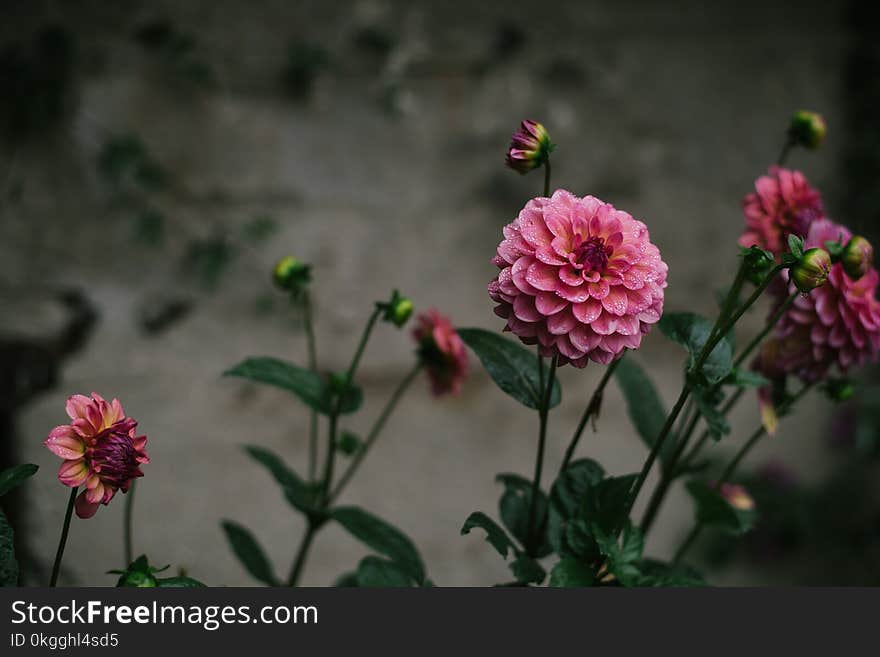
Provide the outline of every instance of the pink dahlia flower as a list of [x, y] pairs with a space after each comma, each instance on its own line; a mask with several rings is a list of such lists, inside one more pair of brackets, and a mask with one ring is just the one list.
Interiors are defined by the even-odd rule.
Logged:
[[108, 504], [118, 489], [127, 492], [133, 479], [144, 475], [139, 466], [150, 462], [144, 449], [147, 439], [144, 435], [136, 436], [137, 422], [132, 418], [126, 417], [118, 400], [114, 399], [109, 403], [93, 391], [91, 398], [81, 395], [73, 395], [66, 402], [66, 412], [73, 422], [53, 428], [45, 442], [48, 449], [64, 460], [57, 476], [61, 483], [72, 488], [84, 485], [85, 489], [77, 496], [75, 508], [79, 518], [88, 518], [94, 515], [100, 504]]
[[[872, 266], [857, 280], [851, 279], [840, 262], [832, 266], [826, 283], [803, 296], [799, 296], [777, 325], [775, 335], [762, 350], [759, 366], [762, 371], [769, 370], [767, 375], [795, 374], [807, 382], [821, 380], [835, 364], [842, 372], [876, 358], [880, 345], [880, 303], [877, 299], [878, 273]], [[822, 246], [826, 241], [848, 241], [851, 233], [845, 228], [825, 218], [813, 223], [806, 240], [806, 247]], [[789, 283], [789, 293], [795, 292], [794, 285]]]
[[819, 192], [811, 187], [803, 173], [773, 166], [768, 174], [759, 178], [755, 183], [756, 191], [747, 195], [743, 201], [743, 209], [746, 226], [745, 232], [739, 239], [739, 244], [744, 247], [758, 246], [770, 251], [777, 256], [787, 251], [787, 243], [788, 235], [793, 234], [800, 237], [806, 236], [813, 221], [823, 216], [823, 206]]
[[550, 198], [540, 197], [529, 201], [513, 222], [504, 227], [502, 240], [492, 261], [501, 271], [488, 287], [489, 296], [498, 303], [494, 312], [508, 321], [505, 330], [511, 331], [527, 344], [538, 344], [540, 353], [546, 357], [558, 354], [560, 364], [569, 363], [584, 368], [590, 360], [606, 365], [626, 350], [639, 348], [642, 337], [661, 316], [668, 269], [655, 245], [651, 243], [647, 227], [630, 215], [592, 196], [579, 198], [564, 190], [557, 190]]
[[412, 335], [419, 344], [418, 353], [421, 361], [427, 370], [433, 394], [438, 396], [449, 393], [455, 394], [459, 393], [468, 368], [468, 360], [465, 346], [449, 319], [433, 309], [418, 315]]

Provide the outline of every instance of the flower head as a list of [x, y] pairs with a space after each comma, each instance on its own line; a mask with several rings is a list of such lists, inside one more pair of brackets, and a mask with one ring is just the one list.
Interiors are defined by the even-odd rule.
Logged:
[[846, 273], [852, 280], [857, 280], [870, 271], [873, 265], [873, 248], [870, 242], [862, 236], [853, 236], [847, 243], [841, 254], [841, 262]]
[[756, 191], [747, 195], [743, 201], [743, 209], [746, 226], [745, 232], [739, 239], [739, 245], [746, 247], [756, 245], [778, 256], [786, 251], [788, 235], [803, 236], [807, 234], [813, 221], [823, 216], [823, 205], [818, 191], [811, 187], [802, 173], [773, 166], [767, 175], [760, 177], [755, 184]]
[[740, 485], [728, 483], [722, 483], [719, 488], [720, 495], [734, 508], [740, 511], [751, 511], [755, 506], [754, 501], [745, 488]]
[[630, 215], [594, 197], [579, 198], [564, 190], [558, 190], [549, 198], [540, 197], [529, 201], [513, 222], [503, 228], [504, 237], [492, 262], [501, 270], [488, 286], [489, 295], [498, 304], [494, 311], [508, 322], [505, 329], [511, 331], [527, 344], [538, 344], [540, 353], [546, 357], [558, 354], [560, 365], [569, 362], [576, 367], [585, 367], [590, 360], [607, 364], [628, 349], [639, 348], [642, 337], [661, 316], [668, 268], [661, 258], [659, 250], [650, 240], [647, 226]]
[[826, 125], [822, 116], [817, 113], [805, 110], [798, 110], [792, 117], [788, 133], [791, 144], [799, 145], [812, 150], [816, 149], [823, 143], [826, 133]]
[[[831, 267], [826, 284], [815, 289], [806, 296], [799, 296], [778, 322], [774, 339], [769, 343], [776, 353], [774, 366], [781, 372], [796, 375], [808, 382], [817, 381], [825, 377], [835, 364], [842, 372], [875, 358], [880, 346], [880, 302], [876, 298], [879, 277], [877, 270], [872, 267], [857, 281], [846, 275], [842, 262]], [[813, 223], [806, 241], [808, 247], [839, 239], [842, 235], [844, 241], [850, 238], [849, 230], [829, 220], [823, 219]], [[795, 291], [790, 283], [789, 292]]]
[[66, 402], [66, 412], [73, 422], [53, 428], [45, 442], [46, 447], [64, 460], [57, 476], [61, 483], [72, 488], [84, 485], [84, 490], [77, 496], [75, 508], [79, 518], [89, 518], [97, 511], [99, 504], [108, 504], [118, 489], [127, 492], [134, 478], [144, 476], [139, 466], [150, 462], [144, 449], [147, 439], [145, 435], [136, 436], [137, 421], [126, 416], [118, 400], [106, 401], [96, 393], [92, 393], [91, 398], [81, 395], [73, 395]]
[[801, 293], [806, 293], [825, 284], [831, 269], [832, 264], [830, 254], [822, 248], [814, 247], [805, 251], [799, 259], [790, 269], [790, 279]]
[[551, 152], [555, 147], [550, 140], [549, 134], [541, 123], [533, 120], [523, 120], [519, 129], [514, 133], [506, 155], [506, 163], [508, 167], [522, 174], [527, 173], [532, 170], [539, 167], [547, 161]]
[[432, 309], [417, 316], [416, 320], [417, 324], [412, 334], [418, 344], [418, 353], [420, 360], [426, 369], [430, 380], [433, 394], [439, 396], [447, 393], [458, 394], [467, 372], [468, 360], [465, 346], [449, 319]]

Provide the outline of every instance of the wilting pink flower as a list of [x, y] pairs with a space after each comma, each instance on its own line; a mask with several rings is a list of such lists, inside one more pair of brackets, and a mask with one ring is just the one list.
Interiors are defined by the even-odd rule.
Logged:
[[447, 393], [458, 394], [467, 373], [468, 360], [465, 345], [448, 318], [433, 309], [417, 316], [413, 336], [419, 345], [418, 354], [427, 371], [431, 384], [433, 395], [442, 395]]
[[506, 327], [527, 344], [538, 344], [540, 353], [545, 356], [559, 355], [560, 365], [570, 361], [575, 367], [585, 367], [590, 360], [607, 364], [628, 349], [639, 348], [642, 337], [661, 316], [668, 269], [655, 245], [651, 243], [647, 227], [630, 215], [592, 196], [579, 198], [564, 190], [557, 190], [550, 198], [540, 197], [529, 201], [513, 222], [503, 228], [504, 236], [492, 261], [501, 270], [488, 286], [489, 296], [498, 303], [494, 312], [508, 321]]
[[144, 449], [147, 439], [144, 435], [136, 436], [137, 422], [132, 418], [126, 417], [118, 400], [114, 399], [109, 403], [93, 391], [91, 398], [81, 395], [73, 395], [66, 402], [66, 412], [73, 422], [53, 428], [45, 442], [48, 449], [64, 460], [57, 476], [61, 483], [72, 488], [85, 485], [84, 490], [77, 496], [75, 508], [79, 518], [88, 518], [94, 515], [100, 504], [108, 504], [118, 489], [127, 492], [133, 479], [144, 475], [139, 466], [150, 462]]
[[772, 166], [768, 174], [759, 178], [755, 183], [756, 191], [747, 195], [743, 201], [743, 210], [746, 226], [745, 232], [739, 239], [739, 245], [746, 247], [756, 245], [773, 253], [777, 256], [787, 251], [787, 237], [791, 234], [801, 237], [806, 236], [813, 221], [823, 216], [823, 206], [819, 192], [810, 186], [807, 180], [801, 172]]
[[719, 488], [720, 495], [734, 508], [741, 511], [749, 511], [754, 509], [755, 504], [752, 498], [744, 487], [740, 485], [728, 483], [723, 483]]
[[545, 163], [554, 148], [548, 133], [542, 124], [533, 120], [523, 120], [519, 129], [514, 133], [506, 155], [506, 163], [508, 167], [522, 174], [529, 172]]

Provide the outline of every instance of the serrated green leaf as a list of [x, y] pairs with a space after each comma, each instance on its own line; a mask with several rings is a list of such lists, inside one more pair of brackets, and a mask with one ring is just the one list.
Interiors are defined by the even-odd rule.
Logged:
[[420, 584], [424, 581], [425, 575], [424, 565], [419, 554], [411, 540], [398, 529], [380, 518], [358, 507], [338, 507], [330, 511], [329, 516], [341, 525], [356, 538], [377, 552], [390, 558], [414, 580]]
[[730, 432], [730, 427], [724, 414], [718, 409], [717, 404], [714, 399], [710, 399], [710, 392], [701, 388], [695, 389], [693, 397], [702, 416], [705, 420], [711, 436], [714, 440], [718, 440], [722, 437]]
[[[538, 409], [541, 403], [541, 387], [537, 362], [537, 357], [535, 353], [493, 332], [476, 328], [456, 329], [461, 338], [477, 355], [487, 372], [500, 389], [529, 408]], [[550, 408], [558, 405], [561, 400], [561, 389], [558, 379], [554, 379], [554, 384], [550, 397]]]
[[14, 587], [18, 585], [19, 569], [14, 550], [14, 532], [4, 513], [0, 509], [0, 586], [7, 587]]
[[510, 564], [510, 568], [518, 582], [526, 584], [539, 584], [543, 582], [546, 576], [546, 572], [542, 566], [534, 559], [526, 554], [521, 552], [517, 556]]
[[576, 516], [581, 507], [589, 488], [603, 479], [604, 471], [600, 465], [591, 459], [582, 459], [570, 463], [562, 473], [558, 476], [551, 489], [549, 504], [550, 504], [547, 535], [552, 547], [559, 555], [574, 554], [582, 555], [588, 547], [589, 538], [588, 534], [583, 540], [576, 529], [569, 530], [569, 524]]
[[38, 466], [34, 464], [22, 464], [3, 470], [0, 474], [0, 496], [3, 496], [18, 486], [38, 471]]
[[615, 533], [625, 520], [623, 516], [629, 503], [629, 495], [639, 474], [631, 474], [617, 477], [608, 477], [588, 489], [583, 508], [583, 517], [589, 522], [591, 527], [595, 525], [610, 533]]
[[361, 560], [356, 574], [357, 586], [362, 588], [411, 587], [412, 581], [406, 569], [400, 565], [390, 560], [374, 556], [367, 556]]
[[[709, 320], [697, 314], [686, 312], [673, 313], [669, 312], [663, 314], [658, 324], [661, 332], [669, 338], [685, 347], [690, 354], [689, 367], [692, 367], [709, 338], [713, 325]], [[702, 374], [710, 384], [715, 384], [727, 377], [732, 370], [732, 347], [729, 340], [725, 337], [719, 341], [707, 358], [702, 369]]]
[[226, 537], [235, 555], [254, 578], [270, 586], [278, 586], [279, 582], [266, 555], [251, 532], [244, 527], [226, 519], [222, 524]]
[[572, 557], [563, 557], [551, 570], [549, 586], [554, 587], [565, 587], [580, 588], [593, 586], [595, 582], [593, 571], [589, 566], [577, 559]]
[[724, 381], [725, 384], [732, 385], [739, 387], [762, 387], [772, 384], [767, 378], [757, 372], [741, 368], [735, 368], [731, 373]]
[[[529, 540], [528, 531], [528, 517], [532, 494], [532, 482], [522, 476], [513, 474], [499, 474], [495, 479], [504, 485], [505, 490], [499, 502], [499, 510], [502, 521], [511, 534], [524, 546], [528, 545]], [[535, 512], [535, 527], [541, 532], [542, 540], [536, 554], [538, 558], [549, 555], [553, 548], [547, 540], [546, 533], [548, 506], [547, 496], [539, 490]]]
[[[333, 397], [330, 386], [316, 372], [273, 357], [253, 357], [245, 360], [225, 372], [224, 376], [238, 377], [280, 388], [294, 394], [310, 407], [322, 414], [329, 415], [333, 410]], [[338, 413], [343, 414], [351, 413], [359, 409], [362, 403], [362, 391], [356, 386], [350, 383], [348, 388], [339, 401]]]
[[[614, 374], [626, 402], [628, 414], [643, 442], [650, 449], [661, 432], [666, 420], [667, 412], [653, 383], [641, 366], [630, 357], [620, 360]], [[659, 454], [660, 464], [666, 467], [675, 449], [676, 439], [671, 434], [664, 442]]]
[[671, 564], [648, 558], [639, 561], [638, 569], [642, 573], [637, 586], [648, 587], [705, 587], [707, 583], [699, 572], [684, 564]]
[[592, 533], [602, 553], [607, 559], [608, 569], [623, 586], [637, 586], [642, 576], [637, 563], [641, 558], [644, 546], [644, 539], [640, 530], [633, 526], [631, 522], [627, 522], [618, 541], [613, 531], [609, 532], [594, 523], [591, 526]]
[[516, 552], [517, 548], [508, 536], [506, 532], [493, 520], [483, 512], [473, 512], [466, 520], [461, 530], [462, 535], [468, 534], [474, 528], [480, 528], [486, 531], [486, 541], [490, 543], [498, 552], [502, 557], [506, 559], [509, 552]]
[[269, 450], [255, 445], [248, 445], [244, 447], [247, 454], [266, 468], [281, 487], [288, 502], [297, 509], [305, 513], [311, 513], [315, 508], [317, 490], [304, 482], [275, 454]]

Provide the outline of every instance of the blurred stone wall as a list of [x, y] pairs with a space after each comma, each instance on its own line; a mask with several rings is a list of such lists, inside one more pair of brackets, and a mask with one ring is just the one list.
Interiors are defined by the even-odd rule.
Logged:
[[[373, 302], [397, 286], [423, 308], [435, 305], [461, 325], [500, 328], [485, 292], [501, 228], [541, 186], [540, 175], [520, 177], [502, 167], [507, 139], [521, 117], [540, 118], [556, 141], [553, 185], [608, 200], [646, 222], [670, 267], [666, 309], [713, 312], [715, 291], [732, 277], [742, 197], [778, 153], [787, 116], [800, 106], [820, 110], [831, 126], [826, 146], [817, 154], [795, 153], [793, 160], [832, 199], [844, 195], [839, 163], [845, 110], [842, 77], [850, 42], [842, 8], [830, 2], [792, 9], [790, 3], [598, 2], [527, 3], [399, 2], [265, 2], [58, 2], [35, 15], [30, 2], [8, 2], [0, 30], [4, 44], [26, 41], [47, 23], [60, 26], [72, 49], [61, 52], [71, 65], [57, 120], [4, 139], [0, 175], [5, 186], [0, 228], [0, 271], [6, 299], [3, 313], [23, 335], [33, 330], [21, 303], [70, 286], [83, 290], [100, 315], [89, 342], [63, 369], [59, 385], [19, 409], [15, 439], [19, 459], [40, 463], [41, 474], [28, 485], [26, 534], [34, 557], [31, 582], [50, 564], [67, 495], [53, 476], [58, 461], [41, 444], [48, 430], [65, 420], [62, 401], [73, 391], [118, 396], [149, 437], [150, 463], [137, 491], [135, 548], [157, 563], [171, 563], [212, 584], [254, 583], [232, 556], [219, 527], [222, 518], [250, 526], [283, 576], [304, 527], [264, 471], [241, 452], [241, 444], [256, 443], [276, 450], [304, 470], [307, 412], [285, 393], [219, 378], [223, 370], [250, 354], [306, 360], [295, 313], [270, 288], [267, 275], [274, 260], [288, 252], [314, 264], [319, 357], [324, 368], [344, 368]], [[414, 538], [439, 585], [489, 584], [505, 579], [507, 570], [479, 534], [459, 537], [460, 525], [473, 509], [496, 512], [498, 472], [532, 472], [537, 418], [495, 389], [476, 363], [460, 399], [433, 400], [419, 381], [343, 498], [393, 521]], [[121, 563], [122, 500], [73, 525], [63, 576], [67, 583], [113, 583], [103, 571]], [[409, 334], [380, 325], [360, 368], [366, 404], [343, 428], [364, 432], [412, 361]], [[827, 466], [823, 442], [828, 406], [817, 397], [754, 457], [783, 457], [804, 478], [819, 476]], [[637, 470], [646, 456], [614, 388], [607, 393], [598, 434], [587, 434], [580, 449], [617, 474]], [[546, 473], [554, 471], [582, 408], [602, 371], [561, 371], [565, 402], [552, 416]], [[331, 526], [318, 538], [303, 583], [323, 586], [356, 564], [365, 549]], [[678, 391], [682, 353], [653, 333], [636, 357], [650, 370], [669, 404]], [[675, 490], [648, 545], [651, 555], [668, 556], [689, 526], [691, 510], [683, 492]], [[731, 450], [758, 422], [751, 400], [738, 409], [735, 433], [718, 449]], [[760, 311], [746, 322], [747, 332], [760, 325]], [[745, 581], [729, 572], [722, 581]]]

